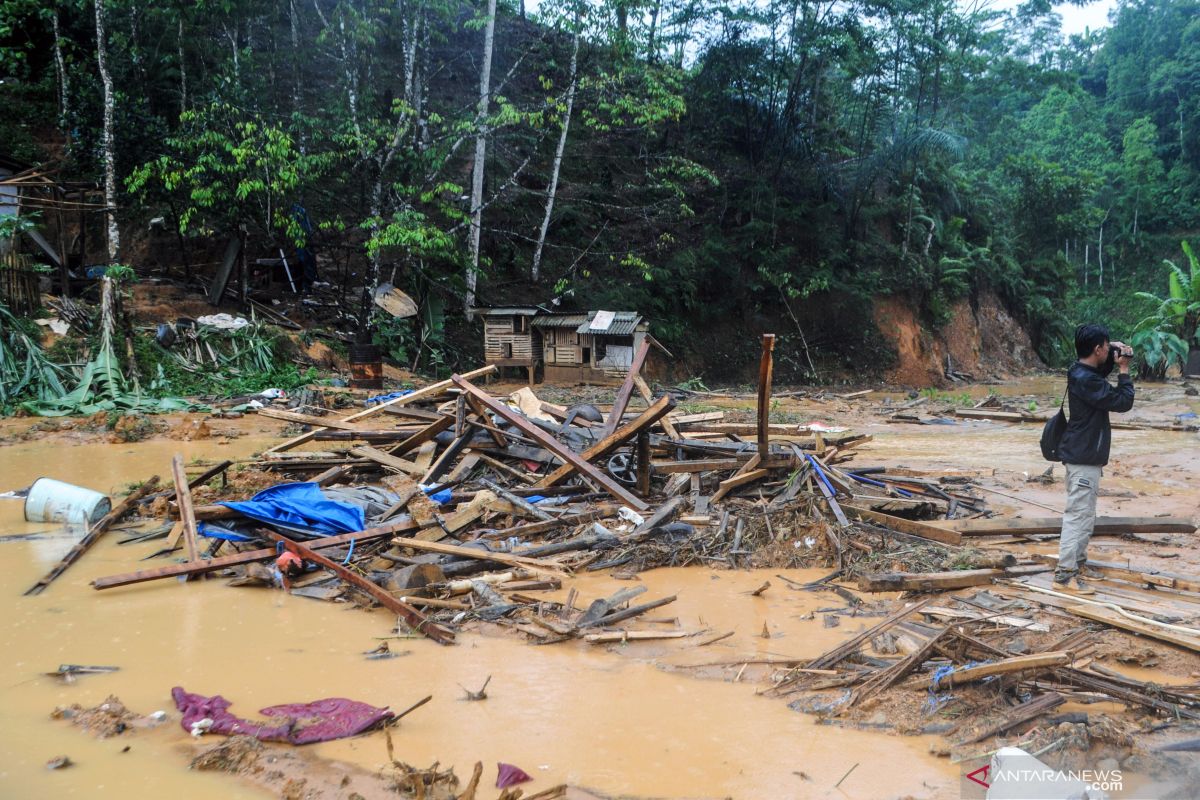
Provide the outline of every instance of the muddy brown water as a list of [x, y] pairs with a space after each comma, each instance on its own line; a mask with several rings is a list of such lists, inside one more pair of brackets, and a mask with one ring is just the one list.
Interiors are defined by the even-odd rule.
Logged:
[[[0, 666], [0, 795], [12, 797], [261, 797], [232, 778], [188, 771], [189, 743], [169, 698], [171, 686], [227, 696], [245, 717], [268, 705], [341, 695], [399, 709], [430, 693], [435, 700], [403, 721], [394, 734], [397, 757], [409, 763], [455, 765], [462, 776], [480, 759], [492, 776], [496, 761], [515, 763], [535, 777], [531, 792], [564, 781], [606, 792], [665, 797], [954, 797], [957, 771], [928, 753], [928, 741], [822, 727], [778, 701], [757, 696], [754, 684], [700, 679], [657, 666], [818, 654], [876, 621], [845, 617], [838, 629], [800, 618], [817, 608], [839, 606], [837, 597], [786, 590], [772, 573], [660, 570], [642, 575], [650, 596], [679, 595], [656, 619], [678, 618], [666, 628], [736, 635], [699, 649], [695, 639], [599, 647], [577, 642], [539, 648], [506, 636], [464, 633], [455, 647], [440, 647], [424, 640], [388, 640], [392, 649], [408, 655], [374, 662], [362, 656], [391, 632], [389, 616], [260, 589], [227, 587], [218, 579], [181, 584], [174, 579], [96, 593], [87, 583], [97, 577], [154, 565], [138, 561], [162, 543], [119, 545], [120, 532], [110, 534], [40, 597], [20, 596], [71, 544], [64, 536], [0, 543], [0, 592], [10, 599], [0, 624], [0, 644], [9, 655]], [[156, 441], [120, 445], [23, 442], [2, 448], [0, 486], [15, 489], [44, 474], [111, 492], [166, 469], [175, 451], [191, 458], [237, 458], [262, 448], [268, 441], [246, 438], [229, 443]], [[48, 715], [56, 705], [97, 705], [112, 693], [140, 714], [166, 709], [172, 718], [159, 727], [100, 741]], [[374, 734], [313, 747], [317, 754], [375, 769], [387, 763], [383, 736]], [[120, 666], [119, 673], [82, 676], [70, 686], [41, 675], [65, 663]], [[7, 534], [58, 530], [22, 521], [20, 501], [0, 501], [0, 532]], [[585, 602], [629, 584], [604, 576], [587, 576], [576, 583]], [[491, 674], [487, 702], [462, 702], [462, 686], [476, 688]], [[49, 772], [44, 763], [65, 753], [77, 766]], [[766, 579], [774, 585], [762, 598], [748, 594]], [[803, 582], [820, 573], [794, 570], [784, 574]], [[855, 763], [861, 764], [835, 794], [832, 787]], [[772, 638], [760, 637], [764, 621]]]

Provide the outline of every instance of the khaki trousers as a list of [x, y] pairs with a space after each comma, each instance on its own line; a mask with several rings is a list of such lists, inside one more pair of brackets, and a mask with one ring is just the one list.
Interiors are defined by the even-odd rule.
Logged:
[[1060, 539], [1059, 559], [1054, 579], [1058, 582], [1065, 582], [1078, 574], [1080, 566], [1087, 561], [1087, 548], [1095, 526], [1097, 501], [1102, 469], [1098, 466], [1066, 464], [1067, 503], [1063, 520]]

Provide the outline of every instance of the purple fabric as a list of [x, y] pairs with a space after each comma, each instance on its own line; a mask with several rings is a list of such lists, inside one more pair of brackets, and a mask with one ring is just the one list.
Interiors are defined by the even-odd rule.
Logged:
[[510, 764], [502, 763], [498, 763], [498, 775], [496, 783], [496, 788], [504, 788], [532, 780], [530, 776], [518, 767]]
[[174, 687], [171, 692], [178, 710], [182, 713], [181, 726], [190, 733], [193, 723], [206, 718], [214, 720], [209, 732], [230, 735], [241, 734], [251, 736], [261, 741], [287, 742], [298, 745], [327, 741], [356, 735], [394, 716], [387, 708], [378, 708], [361, 702], [340, 698], [329, 698], [307, 703], [284, 704], [261, 709], [259, 713], [269, 718], [270, 722], [257, 722], [240, 718], [228, 712], [231, 702], [219, 695], [208, 697], [187, 692], [180, 687]]

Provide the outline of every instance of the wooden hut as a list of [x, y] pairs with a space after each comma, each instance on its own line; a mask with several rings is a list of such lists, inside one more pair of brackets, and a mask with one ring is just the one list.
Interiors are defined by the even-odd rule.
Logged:
[[484, 321], [485, 364], [498, 366], [501, 372], [507, 367], [524, 368], [527, 372], [530, 385], [535, 382], [537, 368], [542, 364], [543, 353], [541, 332], [531, 324], [541, 309], [531, 307], [504, 307], [475, 309], [474, 313]]
[[541, 344], [545, 381], [557, 383], [576, 383], [607, 384], [620, 383], [628, 372], [634, 353], [648, 335], [648, 323], [635, 311], [591, 311], [571, 314], [539, 314], [532, 321], [533, 328], [541, 333]]

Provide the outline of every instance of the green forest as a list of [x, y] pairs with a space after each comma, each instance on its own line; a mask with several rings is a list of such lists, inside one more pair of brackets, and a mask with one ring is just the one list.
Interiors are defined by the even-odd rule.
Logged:
[[[990, 291], [1021, 322], [1047, 365], [1073, 358], [1070, 336], [1077, 323], [1097, 319], [1125, 337], [1148, 315], [1136, 342], [1165, 360], [1185, 358], [1200, 303], [1200, 270], [1181, 246], [1200, 229], [1200, 0], [1122, 0], [1105, 30], [1067, 37], [1050, 3], [1032, 0], [1007, 13], [983, 3], [942, 0], [543, 0], [539, 3], [435, 0], [202, 0], [195, 2], [3, 0], [0, 5], [0, 154], [29, 163], [55, 162], [63, 178], [95, 181], [116, 213], [106, 221], [107, 261], [134, 266], [150, 220], [159, 218], [178, 240], [179, 274], [206, 260], [237, 230], [261, 253], [307, 242], [318, 255], [323, 279], [355, 286], [350, 312], [399, 358], [425, 342], [427, 367], [478, 363], [478, 324], [464, 312], [473, 306], [532, 302], [562, 309], [633, 308], [650, 318], [655, 336], [704, 377], [735, 377], [756, 360], [756, 331], [779, 333], [777, 375], [793, 382], [883, 371], [894, 357], [871, 316], [873, 303], [891, 295], [915, 310], [927, 331], [946, 325], [952, 305]], [[369, 294], [381, 282], [394, 283], [417, 301], [422, 313], [403, 323], [371, 317]]]

